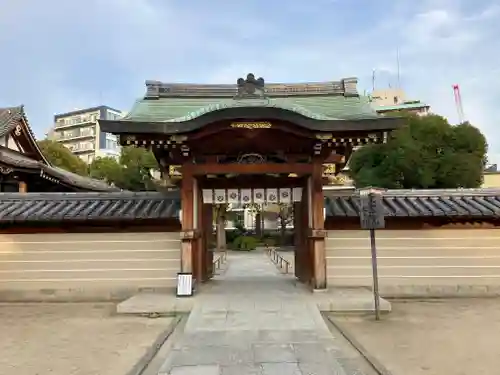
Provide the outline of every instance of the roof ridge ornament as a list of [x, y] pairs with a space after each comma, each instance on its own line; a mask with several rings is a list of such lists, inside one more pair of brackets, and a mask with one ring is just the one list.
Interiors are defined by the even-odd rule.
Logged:
[[265, 82], [261, 76], [256, 80], [254, 73], [248, 73], [246, 79], [240, 78], [237, 81], [237, 93], [234, 99], [245, 99], [266, 98]]

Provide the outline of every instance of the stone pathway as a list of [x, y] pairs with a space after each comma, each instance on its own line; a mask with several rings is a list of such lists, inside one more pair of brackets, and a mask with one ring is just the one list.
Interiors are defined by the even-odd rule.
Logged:
[[356, 356], [341, 349], [338, 340], [334, 338], [323, 320], [317, 307], [308, 296], [308, 292], [296, 285], [293, 277], [280, 274], [265, 254], [259, 252], [230, 256], [227, 270], [224, 275], [219, 276], [200, 294], [186, 323], [185, 330], [181, 338], [173, 344], [173, 348], [159, 372], [159, 375], [269, 375], [273, 374], [288, 375], [361, 375]]

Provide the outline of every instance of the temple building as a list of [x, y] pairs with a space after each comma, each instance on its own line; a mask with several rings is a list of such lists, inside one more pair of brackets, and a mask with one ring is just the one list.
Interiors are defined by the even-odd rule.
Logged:
[[51, 165], [42, 153], [38, 146], [34, 135], [29, 125], [23, 106], [8, 108], [0, 108], [0, 192], [61, 192], [84, 191], [120, 191], [110, 186], [102, 181], [86, 178]]

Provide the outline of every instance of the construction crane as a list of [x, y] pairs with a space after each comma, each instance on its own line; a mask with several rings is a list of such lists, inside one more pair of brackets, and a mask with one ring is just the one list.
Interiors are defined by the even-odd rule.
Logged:
[[451, 87], [453, 87], [454, 95], [455, 102], [458, 116], [459, 124], [461, 124], [465, 122], [465, 117], [463, 109], [462, 101], [460, 91], [459, 84], [455, 84]]

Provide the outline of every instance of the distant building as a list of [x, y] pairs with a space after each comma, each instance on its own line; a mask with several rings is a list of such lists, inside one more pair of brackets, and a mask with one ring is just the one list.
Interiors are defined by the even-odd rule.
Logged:
[[498, 168], [497, 164], [493, 164], [486, 168], [485, 169], [483, 175], [483, 183], [482, 187], [485, 188], [500, 188], [500, 172]]
[[61, 143], [87, 163], [91, 163], [96, 157], [110, 156], [117, 157], [120, 151], [119, 143], [116, 136], [112, 134], [102, 132], [99, 125], [98, 120], [102, 119], [107, 120], [115, 120], [123, 117], [123, 113], [119, 110], [106, 106], [98, 106], [54, 115], [54, 128], [49, 132], [50, 138]]
[[430, 106], [418, 100], [407, 100], [403, 90], [399, 89], [387, 88], [389, 89], [382, 89], [373, 91], [371, 95], [372, 106], [378, 113], [383, 114], [385, 113], [403, 111], [413, 113], [420, 115], [427, 115], [430, 110]]

